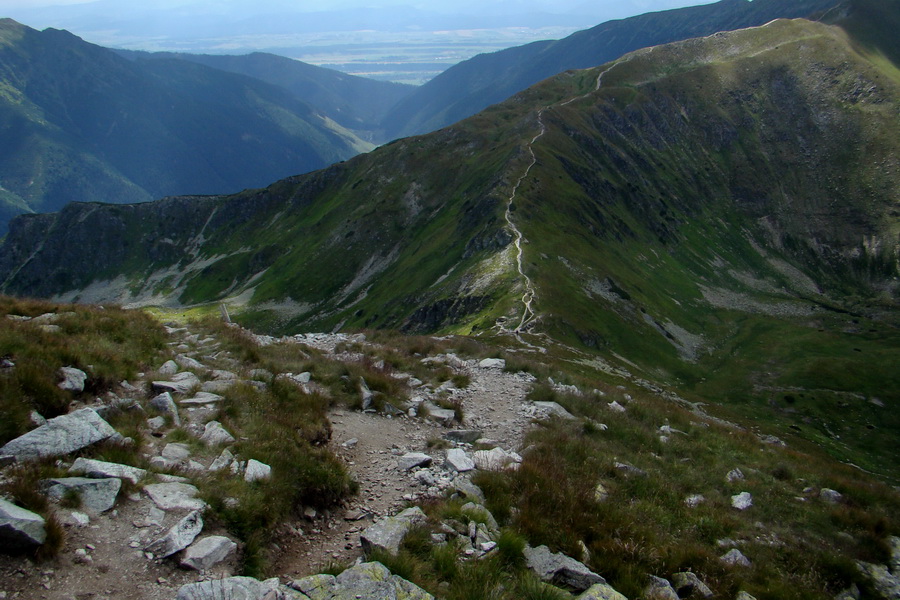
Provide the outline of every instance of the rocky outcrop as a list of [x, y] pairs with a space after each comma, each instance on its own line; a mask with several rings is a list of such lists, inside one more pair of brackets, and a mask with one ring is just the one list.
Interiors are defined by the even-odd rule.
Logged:
[[74, 412], [48, 420], [46, 424], [10, 441], [0, 449], [0, 456], [6, 455], [13, 456], [19, 460], [28, 460], [68, 454], [109, 438], [116, 434], [115, 430], [92, 409], [85, 408]]

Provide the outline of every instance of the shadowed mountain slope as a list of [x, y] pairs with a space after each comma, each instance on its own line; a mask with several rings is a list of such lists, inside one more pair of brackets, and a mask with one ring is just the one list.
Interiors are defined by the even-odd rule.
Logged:
[[7, 19], [0, 21], [0, 125], [4, 142], [0, 152], [0, 196], [3, 229], [8, 217], [21, 212], [58, 210], [69, 201], [135, 202], [149, 200], [173, 193], [223, 193], [259, 185], [289, 175], [316, 169], [370, 147], [348, 132], [332, 124], [284, 90], [250, 78], [182, 61], [129, 61], [111, 51], [85, 42], [68, 32], [50, 29], [39, 32]]
[[646, 14], [626, 19], [611, 21], [573, 34], [561, 40], [537, 42], [493, 53], [480, 55], [451, 67], [398, 103], [385, 119], [384, 128], [388, 137], [400, 137], [433, 131], [467, 117], [536, 83], [566, 70], [588, 68], [617, 58], [628, 52], [642, 48], [729, 30], [762, 25], [776, 18], [801, 18], [836, 5], [837, 0], [721, 0], [712, 4]]
[[298, 99], [310, 105], [342, 126], [375, 143], [384, 142], [379, 131], [380, 122], [389, 109], [415, 90], [415, 86], [373, 80], [347, 74], [284, 57], [266, 53], [255, 53], [237, 56], [223, 55], [202, 55], [164, 52], [154, 53], [127, 51], [118, 51], [124, 56], [138, 60], [178, 59], [201, 64], [220, 70], [249, 76], [286, 89]]

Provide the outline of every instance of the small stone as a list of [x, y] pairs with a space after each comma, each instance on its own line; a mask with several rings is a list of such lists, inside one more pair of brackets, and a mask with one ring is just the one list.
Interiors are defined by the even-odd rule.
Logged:
[[482, 360], [478, 363], [478, 367], [482, 369], [496, 369], [501, 370], [506, 367], [506, 361], [502, 359], [492, 358], [487, 358]]
[[72, 367], [61, 367], [57, 374], [63, 379], [57, 386], [63, 390], [75, 393], [80, 393], [84, 391], [84, 384], [87, 378], [87, 374], [82, 370]]
[[744, 475], [740, 469], [736, 468], [728, 472], [726, 476], [726, 482], [731, 483], [744, 479]]
[[217, 421], [210, 421], [205, 426], [204, 432], [199, 439], [209, 446], [214, 446], [222, 444], [226, 444], [235, 442], [235, 438]]
[[728, 565], [733, 566], [750, 567], [751, 563], [748, 558], [741, 553], [739, 549], [733, 548], [720, 557], [720, 561]]
[[272, 470], [270, 466], [251, 458], [247, 463], [244, 474], [244, 481], [251, 482], [268, 479], [271, 475]]
[[705, 496], [698, 494], [696, 495], [692, 495], [685, 498], [685, 505], [690, 508], [694, 508], [705, 502]]
[[830, 503], [836, 504], [841, 502], [844, 496], [839, 492], [835, 490], [828, 488], [823, 488], [819, 493], [819, 497], [824, 501]]
[[752, 506], [753, 503], [751, 494], [748, 492], [742, 492], [738, 494], [731, 497], [731, 503], [733, 507], [739, 510], [745, 510]]
[[191, 454], [190, 448], [187, 444], [181, 443], [173, 443], [167, 443], [160, 455], [167, 460], [176, 461], [188, 458]]
[[625, 413], [627, 409], [616, 401], [614, 401], [607, 404], [608, 408], [614, 412], [621, 413]]

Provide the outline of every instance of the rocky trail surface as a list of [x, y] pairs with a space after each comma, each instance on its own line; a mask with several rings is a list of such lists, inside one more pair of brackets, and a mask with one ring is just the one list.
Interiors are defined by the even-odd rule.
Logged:
[[[219, 468], [230, 468], [236, 477], [266, 477], [268, 466], [230, 456], [227, 445], [235, 439], [214, 419], [222, 392], [239, 380], [263, 386], [211, 336], [203, 336], [181, 327], [169, 327], [173, 360], [85, 406], [75, 406], [68, 416], [89, 414], [90, 430], [102, 432], [92, 437], [79, 430], [66, 433], [76, 444], [65, 448], [41, 447], [52, 442], [27, 436], [63, 425], [60, 417], [0, 449], [0, 454], [13, 455], [20, 451], [56, 457], [56, 466], [78, 476], [113, 478], [86, 481], [117, 482], [107, 506], [56, 507], [54, 511], [65, 530], [65, 544], [57, 558], [39, 564], [26, 555], [0, 556], [0, 598], [78, 600], [135, 597], [154, 599], [175, 598], [182, 586], [233, 576], [240, 552], [220, 525], [202, 523], [203, 503], [192, 478]], [[328, 414], [332, 425], [331, 450], [345, 462], [360, 490], [341, 507], [320, 513], [310, 508], [296, 521], [282, 523], [272, 554], [274, 571], [285, 581], [318, 573], [330, 563], [350, 564], [363, 556], [361, 534], [379, 520], [396, 513], [417, 499], [442, 495], [450, 488], [468, 483], [467, 473], [478, 468], [499, 469], [520, 461], [519, 451], [531, 419], [549, 414], [525, 401], [531, 375], [505, 372], [502, 359], [464, 360], [451, 354], [421, 359], [467, 377], [469, 384], [461, 390], [448, 383], [437, 389], [413, 379], [408, 410], [390, 415], [338, 406]], [[123, 476], [123, 466], [107, 463], [88, 469], [71, 454], [99, 440], [122, 439], [103, 419], [98, 427], [94, 420], [114, 409], [146, 412], [142, 449], [153, 470]], [[298, 342], [316, 349], [334, 360], [358, 360], [360, 356], [335, 350], [339, 344], [353, 339], [346, 335], [300, 335], [286, 341], [259, 337], [260, 344]], [[197, 452], [196, 445], [168, 439], [178, 425], [217, 450]], [[208, 537], [222, 545], [190, 566], [185, 559]], [[465, 414], [462, 424], [455, 413], [431, 403], [448, 399]]]

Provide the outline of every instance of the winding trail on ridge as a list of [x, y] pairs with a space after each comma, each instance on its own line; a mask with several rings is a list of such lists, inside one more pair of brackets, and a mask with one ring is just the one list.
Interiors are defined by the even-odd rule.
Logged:
[[514, 237], [514, 243], [516, 250], [516, 266], [519, 277], [524, 281], [524, 290], [521, 300], [523, 306], [521, 319], [516, 327], [511, 330], [501, 327], [501, 331], [513, 334], [518, 341], [527, 346], [546, 352], [543, 348], [534, 347], [523, 340], [520, 334], [538, 318], [534, 308], [536, 292], [533, 281], [526, 273], [523, 266], [523, 258], [524, 254], [523, 245], [524, 236], [512, 218], [513, 207], [519, 188], [538, 161], [533, 146], [548, 131], [542, 117], [545, 112], [554, 108], [564, 106], [581, 99], [585, 98], [600, 89], [603, 75], [619, 63], [617, 62], [600, 72], [597, 78], [594, 89], [586, 93], [540, 109], [537, 114], [537, 120], [539, 127], [539, 132], [527, 143], [526, 148], [531, 157], [530, 162], [514, 185], [508, 198], [505, 214], [505, 220]]

